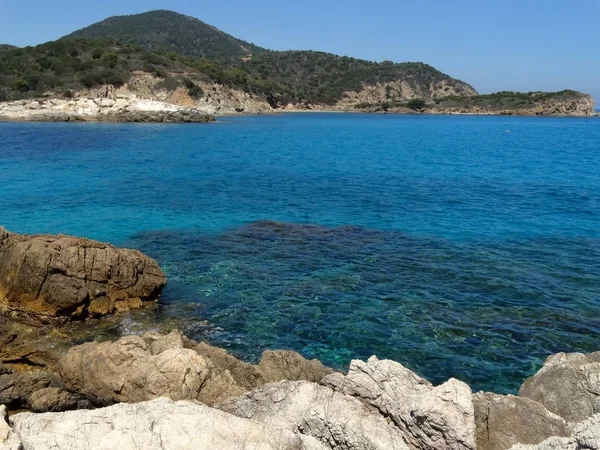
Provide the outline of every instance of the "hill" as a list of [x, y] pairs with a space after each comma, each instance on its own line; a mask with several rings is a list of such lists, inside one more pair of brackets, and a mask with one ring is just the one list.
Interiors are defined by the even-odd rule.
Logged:
[[271, 79], [286, 87], [300, 98], [312, 103], [334, 104], [348, 97], [355, 101], [361, 101], [354, 93], [358, 93], [368, 86], [380, 87], [379, 91], [371, 89], [368, 95], [382, 97], [378, 100], [391, 100], [418, 98], [431, 98], [449, 95], [477, 95], [476, 91], [466, 83], [455, 79], [426, 64], [419, 62], [395, 63], [388, 61], [377, 63], [328, 53], [309, 51], [287, 51], [260, 54], [247, 61], [238, 64], [250, 73], [256, 73], [265, 79]]
[[95, 39], [99, 38], [112, 39], [125, 43], [137, 45], [147, 50], [158, 51], [175, 52], [183, 56], [201, 58], [238, 58], [249, 57], [254, 53], [265, 51], [258, 46], [236, 38], [195, 18], [183, 15], [172, 11], [158, 10], [139, 14], [123, 16], [114, 16], [74, 32], [64, 37], [68, 39], [77, 38]]
[[5, 50], [13, 49], [17, 48], [17, 47], [7, 44], [0, 44], [0, 51]]

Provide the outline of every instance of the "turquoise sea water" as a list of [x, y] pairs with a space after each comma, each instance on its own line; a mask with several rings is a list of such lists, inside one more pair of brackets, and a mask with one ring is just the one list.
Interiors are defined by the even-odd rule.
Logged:
[[155, 321], [174, 316], [185, 320], [185, 331], [196, 339], [206, 338], [251, 361], [266, 348], [289, 348], [343, 369], [352, 358], [366, 358], [372, 354], [397, 360], [437, 383], [453, 376], [469, 382], [473, 388], [513, 393], [524, 379], [538, 369], [546, 355], [560, 351], [599, 351], [600, 345], [600, 119], [314, 114], [298, 114], [267, 117], [224, 118], [211, 125], [43, 124], [0, 123], [0, 224], [15, 232], [76, 234], [140, 249], [160, 261], [169, 278]]

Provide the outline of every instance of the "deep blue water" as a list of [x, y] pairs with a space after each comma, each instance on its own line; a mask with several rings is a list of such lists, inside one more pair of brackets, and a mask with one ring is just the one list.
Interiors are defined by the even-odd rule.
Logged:
[[0, 224], [16, 232], [45, 232], [81, 235], [140, 249], [158, 260], [170, 279], [154, 321], [176, 316], [187, 333], [196, 338], [206, 338], [251, 361], [266, 348], [289, 348], [343, 369], [352, 358], [366, 358], [372, 354], [397, 360], [437, 383], [453, 376], [468, 382], [475, 388], [511, 393], [540, 366], [545, 356], [558, 351], [599, 351], [600, 347], [600, 119], [314, 114], [300, 114], [268, 117], [228, 118], [211, 125], [42, 124], [0, 123]]

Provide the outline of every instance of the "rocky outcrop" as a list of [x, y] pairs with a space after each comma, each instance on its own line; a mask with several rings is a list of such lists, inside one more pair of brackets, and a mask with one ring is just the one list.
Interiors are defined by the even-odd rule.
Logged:
[[356, 397], [375, 408], [386, 417], [390, 418], [397, 427], [403, 432], [411, 448], [437, 450], [452, 449], [475, 449], [475, 424], [471, 390], [465, 383], [452, 379], [437, 387], [396, 362], [387, 360], [381, 361], [372, 356], [367, 363], [360, 361], [352, 361], [347, 376], [336, 373], [323, 378], [322, 383], [341, 393]]
[[552, 436], [568, 436], [568, 424], [564, 419], [550, 412], [542, 405], [530, 399], [510, 395], [506, 396], [490, 393], [481, 392], [473, 395], [475, 417], [477, 450], [507, 450], [517, 443], [528, 444], [537, 444]]
[[11, 310], [31, 314], [40, 318], [81, 318], [89, 315], [98, 316], [139, 307], [145, 302], [156, 300], [167, 279], [156, 262], [138, 251], [118, 248], [101, 242], [61, 235], [37, 235], [31, 236], [14, 234], [0, 227], [0, 304]]
[[596, 415], [575, 426], [570, 437], [552, 437], [536, 445], [525, 445], [521, 444], [513, 446], [510, 450], [600, 450], [600, 415]]
[[16, 434], [13, 431], [8, 422], [8, 415], [6, 407], [4, 405], [0, 405], [0, 450], [22, 450], [22, 445], [20, 440]]
[[359, 399], [337, 392], [329, 387], [305, 381], [272, 383], [254, 390], [243, 396], [222, 404], [219, 408], [235, 415], [282, 429], [295, 430], [305, 435], [313, 437], [323, 443], [327, 448], [338, 449], [375, 449], [406, 450], [410, 448], [405, 442], [405, 438], [402, 432], [382, 415], [362, 403]]
[[593, 415], [600, 412], [600, 352], [588, 354], [574, 353], [569, 354], [561, 353], [549, 357], [536, 375], [525, 381], [520, 390], [519, 395], [536, 401], [544, 405], [547, 409], [560, 416], [569, 422], [580, 422]]
[[0, 403], [9, 406], [13, 409], [30, 409], [37, 412], [53, 411], [53, 412], [84, 408], [88, 408], [92, 406], [90, 402], [81, 396], [65, 389], [64, 383], [53, 373], [43, 370], [20, 370], [14, 367], [0, 364]]
[[147, 122], [170, 123], [200, 123], [214, 121], [214, 117], [195, 108], [184, 107], [154, 100], [148, 100], [120, 98], [91, 97], [93, 98], [65, 99], [46, 99], [28, 100], [0, 103], [0, 120], [47, 121], [92, 121], [115, 122]]
[[[246, 449], [267, 450], [294, 449], [317, 450], [326, 448], [313, 438], [287, 430], [238, 417], [198, 403], [185, 401], [176, 402], [163, 398], [144, 403], [130, 404], [120, 404], [97, 410], [42, 414], [38, 415], [28, 413], [18, 414], [10, 419], [13, 428], [11, 435], [22, 442], [23, 448], [27, 450], [43, 450], [54, 448], [64, 450], [99, 449], [144, 450], [182, 449], [209, 450], [221, 449], [242, 450]], [[0, 428], [0, 439], [4, 429]]]
[[[307, 378], [316, 382], [332, 371], [316, 361], [308, 361], [293, 352], [272, 352], [266, 356], [267, 364], [251, 365], [238, 360], [222, 350], [203, 344], [198, 344], [187, 339], [179, 331], [166, 335], [147, 334], [142, 337], [125, 337], [116, 342], [89, 343], [74, 347], [59, 362], [60, 374], [71, 390], [83, 394], [97, 403], [105, 405], [117, 402], [140, 402], [163, 396], [175, 400], [197, 400], [210, 405], [232, 398], [271, 381]], [[273, 364], [276, 360], [291, 361], [297, 366], [291, 369], [282, 364]]]

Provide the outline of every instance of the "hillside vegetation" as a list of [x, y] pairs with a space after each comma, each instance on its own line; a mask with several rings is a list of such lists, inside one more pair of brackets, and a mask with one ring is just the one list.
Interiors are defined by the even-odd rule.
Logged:
[[564, 90], [557, 92], [518, 92], [504, 91], [492, 94], [480, 95], [473, 97], [466, 97], [450, 96], [442, 98], [436, 100], [436, 104], [445, 108], [465, 108], [470, 109], [476, 107], [492, 111], [528, 109], [548, 100], [563, 101], [575, 100], [585, 95], [579, 92], [571, 90]]
[[159, 10], [133, 15], [111, 17], [65, 36], [65, 39], [79, 38], [94, 39], [102, 38], [116, 40], [125, 43], [137, 45], [147, 50], [175, 52], [183, 56], [199, 58], [236, 58], [247, 57], [254, 53], [264, 52], [264, 49], [229, 35], [218, 29], [195, 18], [170, 11]]
[[[429, 91], [431, 85], [444, 82], [455, 87], [457, 92], [473, 90], [470, 86], [443, 73], [431, 66], [420, 62], [394, 63], [390, 61], [379, 63], [326, 53], [310, 51], [289, 51], [285, 52], [271, 52], [259, 55], [239, 65], [252, 73], [258, 73], [262, 78], [274, 80], [294, 92], [297, 97], [313, 103], [334, 104], [341, 99], [346, 91], [360, 91], [363, 86], [402, 80], [417, 91]], [[393, 100], [394, 93], [389, 91], [388, 97]]]

